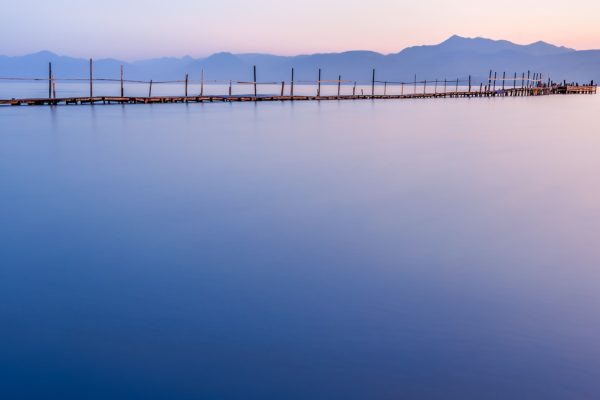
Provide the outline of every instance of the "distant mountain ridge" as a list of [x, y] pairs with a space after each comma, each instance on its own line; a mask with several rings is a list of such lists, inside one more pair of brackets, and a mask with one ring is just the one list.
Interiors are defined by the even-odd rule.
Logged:
[[[504, 40], [495, 40], [484, 38], [467, 38], [455, 35], [438, 44], [409, 47], [397, 53], [385, 54], [369, 51], [349, 51], [337, 53], [322, 53], [293, 56], [282, 56], [256, 53], [238, 54], [222, 52], [203, 58], [184, 57], [180, 58], [169, 57], [127, 62], [111, 59], [94, 59], [94, 73], [96, 77], [118, 77], [120, 66], [124, 65], [126, 78], [147, 80], [180, 79], [187, 73], [195, 80], [199, 79], [200, 71], [204, 68], [206, 80], [248, 80], [252, 78], [252, 66], [257, 65], [259, 81], [276, 81], [289, 80], [291, 67], [295, 68], [296, 80], [315, 80], [318, 67], [323, 71], [322, 79], [337, 79], [339, 74], [344, 79], [366, 82], [370, 80], [372, 67], [377, 69], [377, 80], [400, 81], [413, 81], [415, 74], [421, 79], [447, 79], [464, 78], [471, 74], [475, 80], [485, 80], [490, 69], [512, 76], [529, 70], [542, 73], [557, 80], [581, 81], [600, 80], [600, 50], [579, 51], [539, 41], [528, 45], [520, 45]], [[36, 53], [18, 57], [0, 56], [0, 77], [45, 77], [47, 73], [47, 63], [52, 62], [56, 77], [88, 77], [88, 60], [57, 55], [47, 50]]]

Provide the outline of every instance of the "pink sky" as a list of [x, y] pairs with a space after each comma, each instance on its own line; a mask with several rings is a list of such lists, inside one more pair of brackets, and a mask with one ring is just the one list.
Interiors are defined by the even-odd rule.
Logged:
[[600, 2], [596, 0], [545, 1], [523, 0], [507, 0], [495, 3], [469, 0], [442, 1], [438, 0], [425, 0], [406, 2], [395, 0], [311, 0], [295, 1], [273, 0], [222, 0], [218, 1], [192, 0], [131, 0], [127, 1], [107, 0], [99, 3], [77, 0], [23, 0], [4, 4], [0, 16], [0, 35], [5, 38], [0, 44], [0, 54], [19, 55], [44, 49], [75, 56], [116, 57], [130, 60], [158, 56], [206, 55], [220, 51], [292, 54], [365, 49], [386, 53], [395, 52], [412, 45], [438, 43], [453, 34], [471, 37], [478, 36], [510, 40], [522, 44], [542, 40], [579, 49], [600, 48], [600, 26], [595, 16], [600, 14]]

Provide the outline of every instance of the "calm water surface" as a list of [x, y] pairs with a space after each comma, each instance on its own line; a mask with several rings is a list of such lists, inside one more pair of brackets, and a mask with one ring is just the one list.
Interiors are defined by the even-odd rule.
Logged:
[[600, 392], [600, 184], [600, 130], [593, 116], [598, 114], [600, 96], [537, 98], [352, 102], [0, 108], [0, 399], [596, 399]]

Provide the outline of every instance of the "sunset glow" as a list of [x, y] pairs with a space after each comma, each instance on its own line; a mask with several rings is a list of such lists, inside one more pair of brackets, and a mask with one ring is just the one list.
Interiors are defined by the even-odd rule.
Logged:
[[[2, 55], [19, 55], [44, 50], [75, 56], [116, 57], [128, 60], [162, 56], [204, 56], [218, 51], [272, 53], [285, 55], [365, 49], [386, 53], [396, 52], [413, 44], [435, 44], [454, 34], [470, 37], [480, 36], [508, 40], [524, 44], [541, 40], [578, 49], [600, 48], [600, 29], [594, 18], [565, 18], [565, 5], [563, 1], [510, 0], [494, 4], [470, 0], [445, 1], [425, 0], [420, 2], [336, 0], [325, 2], [314, 0], [299, 2], [269, 0], [245, 1], [239, 0], [207, 1], [180, 0], [164, 1], [129, 1], [105, 0], [90, 10], [90, 2], [77, 0], [35, 1], [30, 0], [3, 4], [0, 16], [0, 35], [5, 38], [20, 36], [18, 41], [3, 40]], [[592, 0], [572, 0], [568, 7], [574, 16], [589, 16], [600, 13], [600, 3]], [[525, 15], [525, 19], [514, 18]]]

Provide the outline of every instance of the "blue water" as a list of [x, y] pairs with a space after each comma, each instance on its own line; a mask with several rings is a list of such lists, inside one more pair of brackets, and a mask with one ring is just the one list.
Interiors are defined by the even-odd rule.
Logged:
[[600, 390], [600, 245], [600, 133], [595, 119], [600, 99], [592, 96], [479, 99], [113, 106], [0, 107], [0, 399], [596, 399]]

